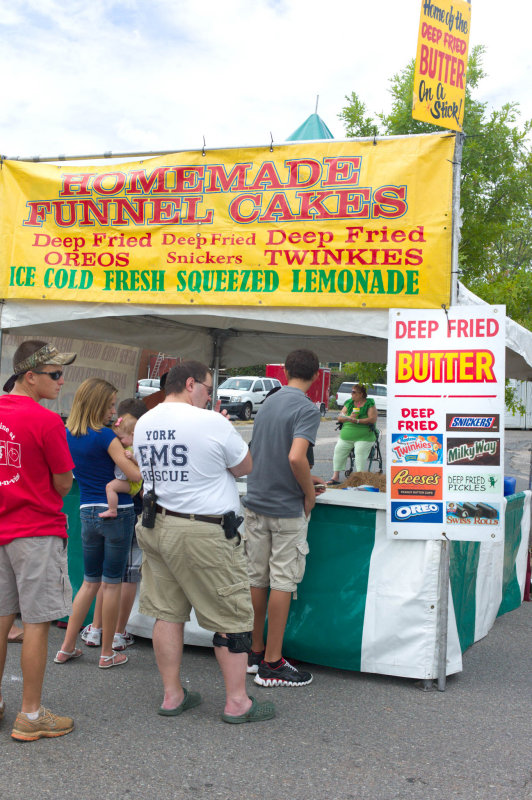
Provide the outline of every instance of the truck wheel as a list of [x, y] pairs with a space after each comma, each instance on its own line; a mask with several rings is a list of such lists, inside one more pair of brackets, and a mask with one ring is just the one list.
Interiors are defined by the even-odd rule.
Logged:
[[320, 414], [323, 418], [326, 414], [326, 407], [325, 403], [321, 403], [320, 406]]
[[249, 402], [244, 405], [244, 406], [241, 412], [240, 416], [242, 420], [248, 421], [251, 419], [252, 411], [252, 407], [250, 403]]

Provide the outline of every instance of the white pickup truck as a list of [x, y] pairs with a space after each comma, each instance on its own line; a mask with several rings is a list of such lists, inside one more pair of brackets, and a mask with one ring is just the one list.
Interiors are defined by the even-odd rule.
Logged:
[[253, 412], [256, 412], [270, 391], [274, 388], [282, 386], [280, 381], [274, 378], [266, 378], [258, 376], [237, 376], [226, 379], [219, 387], [217, 395], [221, 402], [221, 410], [226, 410], [230, 414], [236, 415], [245, 420], [249, 420]]

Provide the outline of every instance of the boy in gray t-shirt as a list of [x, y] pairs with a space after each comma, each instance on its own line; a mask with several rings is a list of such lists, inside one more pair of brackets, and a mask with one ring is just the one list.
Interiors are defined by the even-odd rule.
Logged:
[[[312, 674], [297, 669], [282, 658], [282, 644], [292, 595], [303, 577], [308, 550], [307, 537], [308, 522], [318, 491], [314, 486], [324, 481], [311, 475], [308, 454], [309, 446], [314, 445], [320, 420], [319, 411], [305, 394], [318, 374], [319, 362], [315, 354], [307, 350], [295, 350], [287, 356], [285, 363], [288, 384], [265, 401], [256, 416], [251, 447], [253, 469], [247, 480], [247, 493], [243, 500], [245, 508], [246, 545], [254, 615], [252, 650], [248, 660], [248, 673], [256, 673], [255, 683], [265, 686], [306, 685], [312, 681]], [[265, 648], [263, 636], [266, 613], [268, 611], [268, 636]]]

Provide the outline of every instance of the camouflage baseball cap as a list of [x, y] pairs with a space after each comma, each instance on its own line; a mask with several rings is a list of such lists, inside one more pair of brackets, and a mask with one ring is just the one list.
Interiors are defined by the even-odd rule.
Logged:
[[76, 359], [77, 353], [60, 353], [54, 345], [46, 344], [30, 356], [17, 364], [13, 365], [15, 375], [20, 375], [35, 368], [40, 365], [69, 365]]

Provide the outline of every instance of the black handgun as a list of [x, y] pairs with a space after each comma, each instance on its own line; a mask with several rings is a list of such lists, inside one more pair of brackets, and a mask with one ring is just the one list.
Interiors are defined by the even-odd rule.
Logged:
[[239, 543], [240, 545], [241, 538], [238, 529], [242, 523], [244, 518], [241, 516], [237, 516], [233, 510], [224, 514], [223, 525], [224, 532], [227, 539], [238, 537]]

